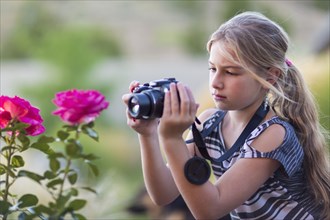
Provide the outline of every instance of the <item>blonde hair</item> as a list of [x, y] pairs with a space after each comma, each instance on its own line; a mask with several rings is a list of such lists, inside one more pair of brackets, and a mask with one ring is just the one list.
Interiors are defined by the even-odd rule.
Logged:
[[[247, 70], [258, 81], [269, 88], [269, 101], [270, 105], [281, 118], [290, 122], [294, 127], [298, 136], [304, 151], [304, 161], [303, 165], [306, 173], [309, 188], [314, 196], [315, 202], [321, 201], [324, 207], [323, 216], [327, 218], [330, 212], [330, 166], [326, 139], [329, 137], [319, 122], [317, 106], [312, 94], [309, 90], [300, 72], [286, 57], [286, 53], [288, 49], [289, 41], [288, 35], [280, 26], [263, 15], [255, 12], [244, 12], [234, 17], [222, 25], [217, 31], [213, 33], [207, 45], [209, 52], [214, 42], [219, 41], [224, 44], [229, 51], [233, 53], [232, 55], [226, 50], [220, 51], [229, 59], [237, 63]], [[276, 68], [281, 71], [277, 81], [273, 85], [265, 80], [271, 68]]]

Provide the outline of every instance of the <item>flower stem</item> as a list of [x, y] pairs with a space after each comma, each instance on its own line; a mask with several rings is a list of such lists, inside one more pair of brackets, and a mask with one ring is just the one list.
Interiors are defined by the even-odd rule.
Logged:
[[71, 160], [72, 161], [70, 157], [68, 157], [67, 160], [67, 162], [64, 172], [63, 180], [61, 184], [58, 196], [58, 199], [61, 198], [63, 192], [64, 184], [69, 172], [71, 164]]
[[[9, 190], [15, 179], [13, 179], [12, 183], [9, 183], [10, 174], [10, 168], [12, 156], [13, 156], [15, 152], [14, 151], [12, 148], [13, 147], [15, 147], [15, 133], [14, 131], [9, 141], [9, 144], [10, 148], [8, 149], [8, 153], [6, 157], [7, 161], [7, 169], [5, 177], [5, 188], [3, 198], [4, 202], [8, 202]], [[3, 220], [6, 220], [8, 215], [9, 215], [9, 211], [3, 216]]]

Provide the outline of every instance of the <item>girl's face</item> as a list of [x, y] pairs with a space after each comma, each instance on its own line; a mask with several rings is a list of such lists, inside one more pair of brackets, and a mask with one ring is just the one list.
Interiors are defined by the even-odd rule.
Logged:
[[[232, 62], [230, 59], [226, 59], [220, 51], [226, 50], [232, 55], [234, 54], [226, 48], [225, 44], [221, 43], [219, 40], [213, 43], [210, 51], [209, 64], [209, 82], [210, 90], [213, 99], [217, 108], [224, 110], [242, 110], [250, 106], [256, 102], [262, 101], [265, 95], [265, 91], [259, 82], [254, 79], [246, 70], [236, 63]], [[232, 57], [237, 60], [235, 56]]]

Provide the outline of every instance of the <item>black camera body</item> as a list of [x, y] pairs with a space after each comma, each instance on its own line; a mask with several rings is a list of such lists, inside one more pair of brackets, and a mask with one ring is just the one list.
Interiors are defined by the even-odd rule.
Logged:
[[172, 83], [177, 83], [178, 81], [174, 78], [163, 78], [163, 79], [151, 81], [150, 83], [146, 83], [137, 87], [133, 90], [133, 94], [131, 96], [128, 101], [128, 108], [129, 114], [134, 118], [141, 119], [148, 119], [159, 118], [163, 115], [164, 99], [165, 91], [169, 91], [169, 85]]

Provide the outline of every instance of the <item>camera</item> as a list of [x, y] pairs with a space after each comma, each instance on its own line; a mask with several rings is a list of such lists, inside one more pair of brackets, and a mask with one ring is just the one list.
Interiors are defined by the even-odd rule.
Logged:
[[150, 83], [146, 83], [137, 87], [133, 90], [133, 94], [131, 96], [128, 101], [128, 110], [130, 115], [135, 118], [139, 119], [143, 118], [144, 119], [148, 119], [159, 118], [163, 115], [164, 99], [165, 91], [169, 91], [169, 85], [172, 83], [177, 83], [178, 81], [174, 78], [163, 78], [163, 79], [151, 81]]

